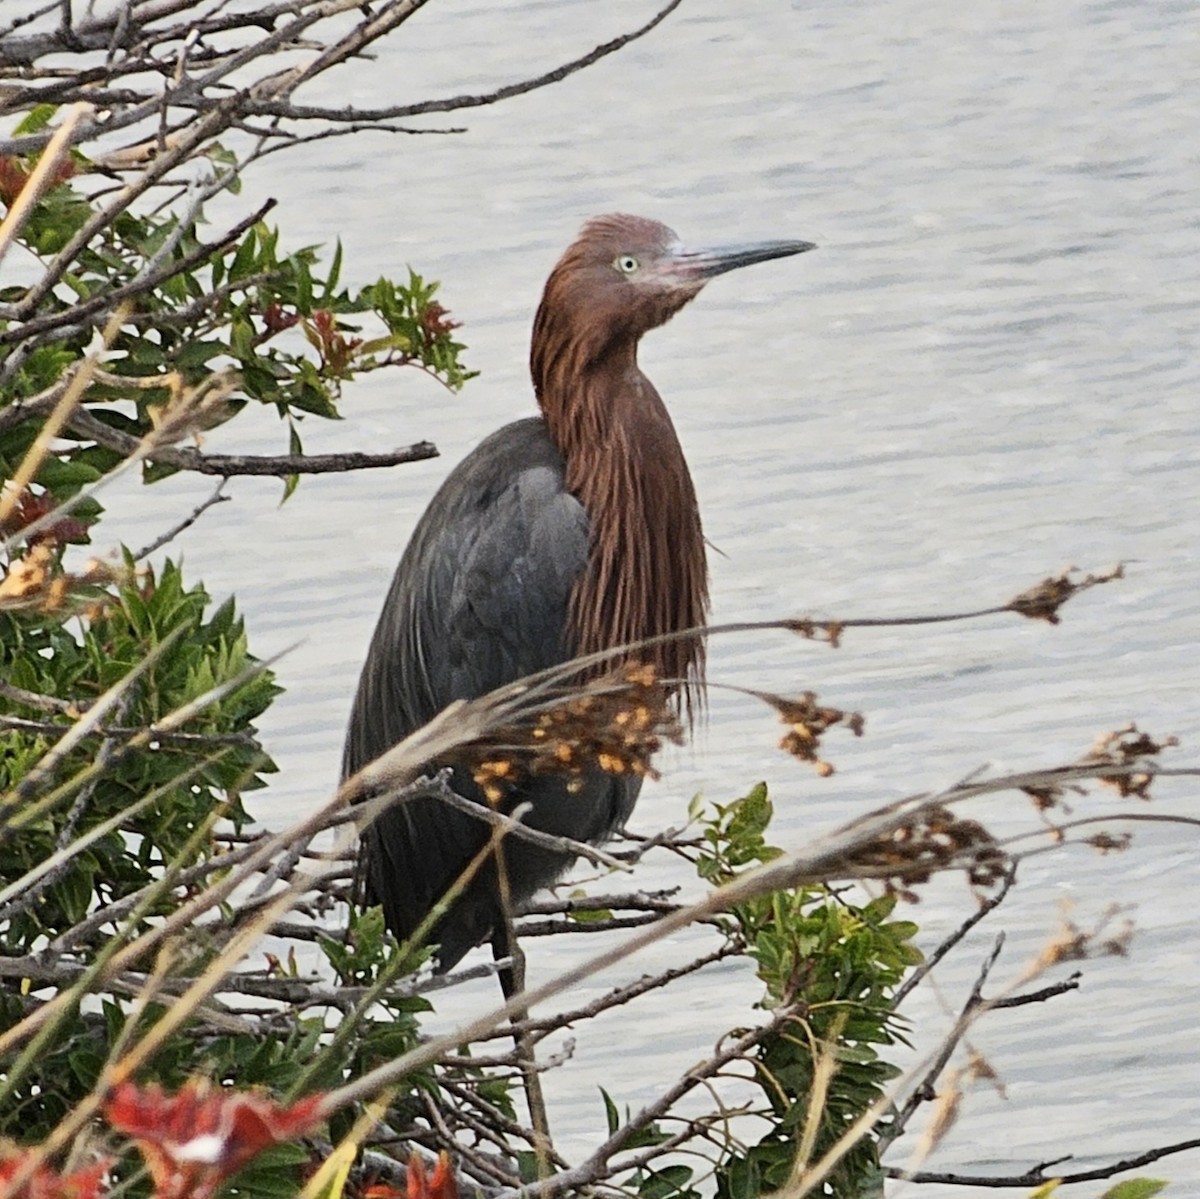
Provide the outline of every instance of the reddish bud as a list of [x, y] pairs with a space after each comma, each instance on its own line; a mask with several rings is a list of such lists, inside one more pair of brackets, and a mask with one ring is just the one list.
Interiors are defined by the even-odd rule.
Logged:
[[[30, 173], [20, 159], [12, 156], [0, 156], [0, 199], [7, 207], [11, 207], [29, 180]], [[74, 161], [68, 156], [64, 156], [55, 166], [50, 182], [51, 187], [60, 185], [77, 173]]]
[[280, 303], [276, 301], [268, 305], [263, 314], [263, 319], [267, 331], [273, 334], [280, 332], [297, 324], [300, 319], [299, 314], [286, 312]]
[[448, 311], [439, 303], [434, 300], [427, 304], [420, 317], [420, 324], [427, 339], [433, 341], [447, 335], [453, 330], [459, 327], [461, 323], [450, 319]]
[[7, 207], [11, 207], [28, 180], [29, 176], [19, 160], [11, 156], [0, 156], [0, 199]]

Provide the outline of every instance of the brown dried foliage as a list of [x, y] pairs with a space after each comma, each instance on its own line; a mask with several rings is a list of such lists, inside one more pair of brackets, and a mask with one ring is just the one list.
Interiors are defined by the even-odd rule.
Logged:
[[818, 756], [821, 736], [834, 725], [843, 724], [858, 737], [862, 735], [865, 721], [862, 713], [846, 711], [832, 706], [819, 705], [815, 692], [806, 691], [797, 699], [764, 692], [753, 693], [776, 710], [788, 730], [779, 743], [780, 747], [800, 760], [812, 763], [818, 774], [825, 778], [834, 772], [833, 765]]
[[1042, 952], [1039, 959], [1039, 966], [1043, 968], [1050, 965], [1105, 956], [1126, 956], [1133, 933], [1133, 923], [1125, 918], [1114, 930], [1110, 926], [1122, 910], [1114, 905], [1105, 912], [1092, 930], [1084, 930], [1064, 915], [1063, 927]]
[[845, 627], [844, 622], [834, 621], [819, 622], [807, 619], [796, 619], [785, 622], [784, 627], [789, 631], [809, 640], [825, 641], [833, 648], [839, 648]]
[[[18, 497], [7, 519], [0, 523], [0, 536], [7, 538], [12, 536], [45, 517], [55, 509], [57, 502], [49, 493], [38, 494], [26, 487]], [[54, 546], [70, 543], [75, 544], [87, 543], [89, 537], [89, 528], [86, 522], [74, 516], [67, 515], [48, 526], [37, 531], [26, 539], [28, 546], [43, 544]]]
[[66, 608], [69, 599], [75, 598], [90, 603], [96, 602], [95, 587], [115, 581], [120, 576], [114, 569], [95, 559], [89, 560], [81, 573], [69, 573], [62, 570], [53, 543], [39, 542], [10, 564], [0, 581], [0, 609], [37, 609], [45, 611], [60, 611]]
[[598, 768], [608, 773], [659, 777], [651, 761], [665, 740], [682, 744], [683, 728], [671, 703], [670, 691], [661, 682], [654, 666], [636, 663], [615, 674], [596, 680], [583, 691], [535, 713], [529, 719], [503, 729], [495, 737], [471, 747], [466, 761], [489, 802], [500, 803], [510, 787], [527, 774], [555, 773], [568, 775], [574, 788], [582, 787], [585, 773]]
[[[1138, 730], [1136, 725], [1132, 723], [1122, 728], [1102, 734], [1081, 761], [1085, 764], [1109, 764], [1124, 768], [1122, 773], [1107, 774], [1099, 773], [1097, 777], [1103, 782], [1116, 788], [1122, 798], [1133, 795], [1145, 800], [1150, 800], [1149, 788], [1154, 776], [1153, 766], [1146, 760], [1179, 743], [1176, 737], [1170, 737], [1158, 740]], [[1127, 768], [1144, 762], [1147, 768], [1130, 773]]]
[[451, 319], [448, 310], [442, 305], [436, 301], [430, 301], [424, 308], [420, 317], [420, 324], [427, 341], [434, 342], [445, 337], [461, 326], [461, 322]]
[[1011, 862], [988, 829], [976, 821], [957, 817], [949, 807], [932, 805], [918, 811], [913, 818], [854, 856], [853, 865], [867, 868], [874, 876], [883, 878], [887, 892], [913, 903], [918, 899], [913, 887], [928, 881], [935, 873], [955, 868], [965, 870], [972, 886], [981, 890], [991, 889], [1003, 880]]
[[1032, 619], [1040, 619], [1052, 624], [1059, 623], [1058, 609], [1068, 600], [1077, 593], [1097, 585], [1124, 577], [1123, 565], [1119, 564], [1110, 571], [1094, 574], [1089, 573], [1080, 577], [1077, 568], [1071, 567], [1058, 576], [1050, 577], [1014, 597], [1006, 606], [1007, 610], [1012, 611]]

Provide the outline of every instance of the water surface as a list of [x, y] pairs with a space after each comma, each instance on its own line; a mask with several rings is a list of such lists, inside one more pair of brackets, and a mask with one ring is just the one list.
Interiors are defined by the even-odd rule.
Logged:
[[[349, 390], [343, 424], [305, 427], [310, 452], [436, 441], [445, 458], [384, 473], [309, 480], [281, 511], [277, 485], [245, 480], [181, 542], [191, 576], [239, 596], [260, 655], [305, 639], [278, 669], [287, 691], [262, 726], [283, 773], [255, 803], [263, 821], [282, 824], [332, 785], [352, 689], [388, 579], [416, 517], [449, 467], [499, 423], [532, 411], [525, 361], [529, 323], [547, 270], [586, 216], [619, 208], [667, 220], [689, 241], [803, 236], [821, 250], [724, 277], [644, 347], [643, 363], [671, 407], [696, 480], [712, 554], [714, 618], [895, 615], [989, 605], [1064, 567], [1130, 562], [1128, 579], [1077, 599], [1059, 628], [996, 617], [965, 627], [852, 634], [838, 652], [767, 633], [712, 645], [713, 680], [819, 694], [868, 715], [864, 739], [829, 738], [839, 774], [822, 781], [776, 752], [773, 719], [745, 698], [714, 692], [709, 725], [645, 795], [634, 822], [644, 830], [679, 819], [693, 792], [724, 801], [765, 777], [779, 805], [778, 840], [789, 846], [902, 793], [947, 784], [985, 763], [1001, 770], [1062, 761], [1127, 719], [1183, 739], [1182, 760], [1197, 761], [1200, 609], [1197, 363], [1200, 5], [1184, 2], [947, 3], [943, 0], [729, 4], [690, 0], [655, 33], [584, 74], [499, 107], [427, 122], [470, 129], [450, 137], [365, 136], [319, 143], [252, 174], [241, 204], [276, 195], [279, 222], [292, 245], [342, 238], [350, 282], [414, 268], [439, 278], [482, 377], [454, 398], [415, 374], [373, 378]], [[1076, 849], [1032, 861], [1007, 908], [910, 1005], [921, 1047], [949, 1025], [996, 930], [1010, 938], [996, 977], [1012, 978], [1056, 927], [1060, 898], [1088, 925], [1112, 902], [1130, 906], [1138, 931], [1129, 958], [1086, 964], [1083, 990], [1046, 1006], [993, 1014], [974, 1038], [1001, 1076], [1005, 1097], [980, 1087], [931, 1165], [1009, 1174], [1070, 1152], [1080, 1168], [1189, 1136], [1200, 1116], [1194, 833], [1142, 830], [1133, 853], [1103, 860]], [[370, 105], [486, 89], [557, 64], [649, 16], [645, 2], [499, 4], [452, 0], [426, 7], [372, 62], [354, 65], [302, 98]], [[580, 1155], [602, 1127], [597, 1085], [634, 1107], [704, 1054], [756, 993], [743, 967], [721, 967], [689, 986], [687, 1011], [668, 998], [579, 1031], [574, 1062], [549, 1078], [565, 1150]], [[132, 497], [112, 527], [133, 542], [206, 489], [187, 479]], [[963, 887], [946, 882], [916, 912], [929, 946], [971, 908]], [[268, 420], [210, 438], [209, 447], [277, 452], [284, 435]], [[1154, 1166], [1179, 1195], [1200, 1194], [1200, 1154]], [[1023, 801], [1004, 796], [982, 813], [1002, 831], [1030, 824]], [[539, 975], [593, 948], [594, 943], [536, 945]], [[1156, 810], [1194, 811], [1193, 785], [1162, 786]], [[687, 954], [685, 937], [661, 953]]]

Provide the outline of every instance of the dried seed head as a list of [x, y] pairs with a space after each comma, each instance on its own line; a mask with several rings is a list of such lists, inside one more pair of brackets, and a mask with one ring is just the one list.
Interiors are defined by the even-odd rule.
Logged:
[[854, 855], [852, 861], [856, 871], [882, 880], [888, 893], [911, 902], [918, 898], [913, 888], [928, 881], [934, 873], [952, 869], [963, 870], [976, 891], [990, 890], [1005, 878], [1011, 863], [988, 830], [974, 820], [957, 819], [949, 808], [936, 805], [916, 811], [912, 818]]
[[610, 675], [588, 681], [584, 690], [565, 693], [560, 702], [516, 721], [468, 750], [465, 756], [476, 781], [491, 799], [487, 788], [503, 784], [506, 791], [527, 774], [551, 773], [568, 776], [568, 789], [575, 794], [582, 788], [584, 773], [597, 769], [616, 775], [654, 776], [653, 759], [664, 741], [682, 742], [683, 728], [673, 712], [671, 689], [659, 683], [653, 667], [636, 663]]
[[[1157, 740], [1139, 730], [1133, 723], [1118, 729], [1102, 734], [1081, 761], [1084, 765], [1107, 764], [1122, 768], [1120, 773], [1106, 774], [1100, 771], [1097, 776], [1101, 781], [1116, 788], [1123, 799], [1132, 795], [1145, 800], [1151, 799], [1149, 788], [1155, 774], [1155, 763], [1151, 760], [1165, 749], [1178, 745], [1178, 739], [1172, 736]], [[1132, 770], [1128, 769], [1141, 764], [1146, 769]]]
[[1080, 576], [1078, 569], [1072, 566], [1058, 576], [1047, 578], [1013, 598], [1006, 606], [1008, 610], [1018, 613], [1032, 619], [1041, 619], [1053, 624], [1059, 623], [1058, 609], [1076, 593], [1123, 577], [1123, 566], [1119, 564], [1107, 572]]
[[818, 774], [825, 778], [834, 772], [834, 766], [819, 757], [820, 738], [834, 724], [843, 724], [858, 736], [862, 734], [864, 719], [860, 713], [846, 711], [830, 706], [819, 706], [815, 692], [806, 691], [797, 699], [764, 692], [754, 692], [757, 696], [776, 710], [788, 730], [779, 742], [780, 748], [800, 760], [812, 763]]

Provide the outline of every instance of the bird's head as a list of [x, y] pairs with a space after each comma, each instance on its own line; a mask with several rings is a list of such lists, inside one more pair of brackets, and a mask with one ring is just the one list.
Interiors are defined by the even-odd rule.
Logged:
[[740, 267], [815, 249], [811, 242], [792, 240], [727, 245], [692, 249], [685, 246], [673, 230], [655, 220], [624, 214], [611, 214], [590, 219], [560, 259], [547, 282], [534, 331], [535, 363], [539, 338], [570, 344], [592, 362], [618, 344], [634, 344], [643, 333], [666, 322], [699, 293], [711, 278]]

